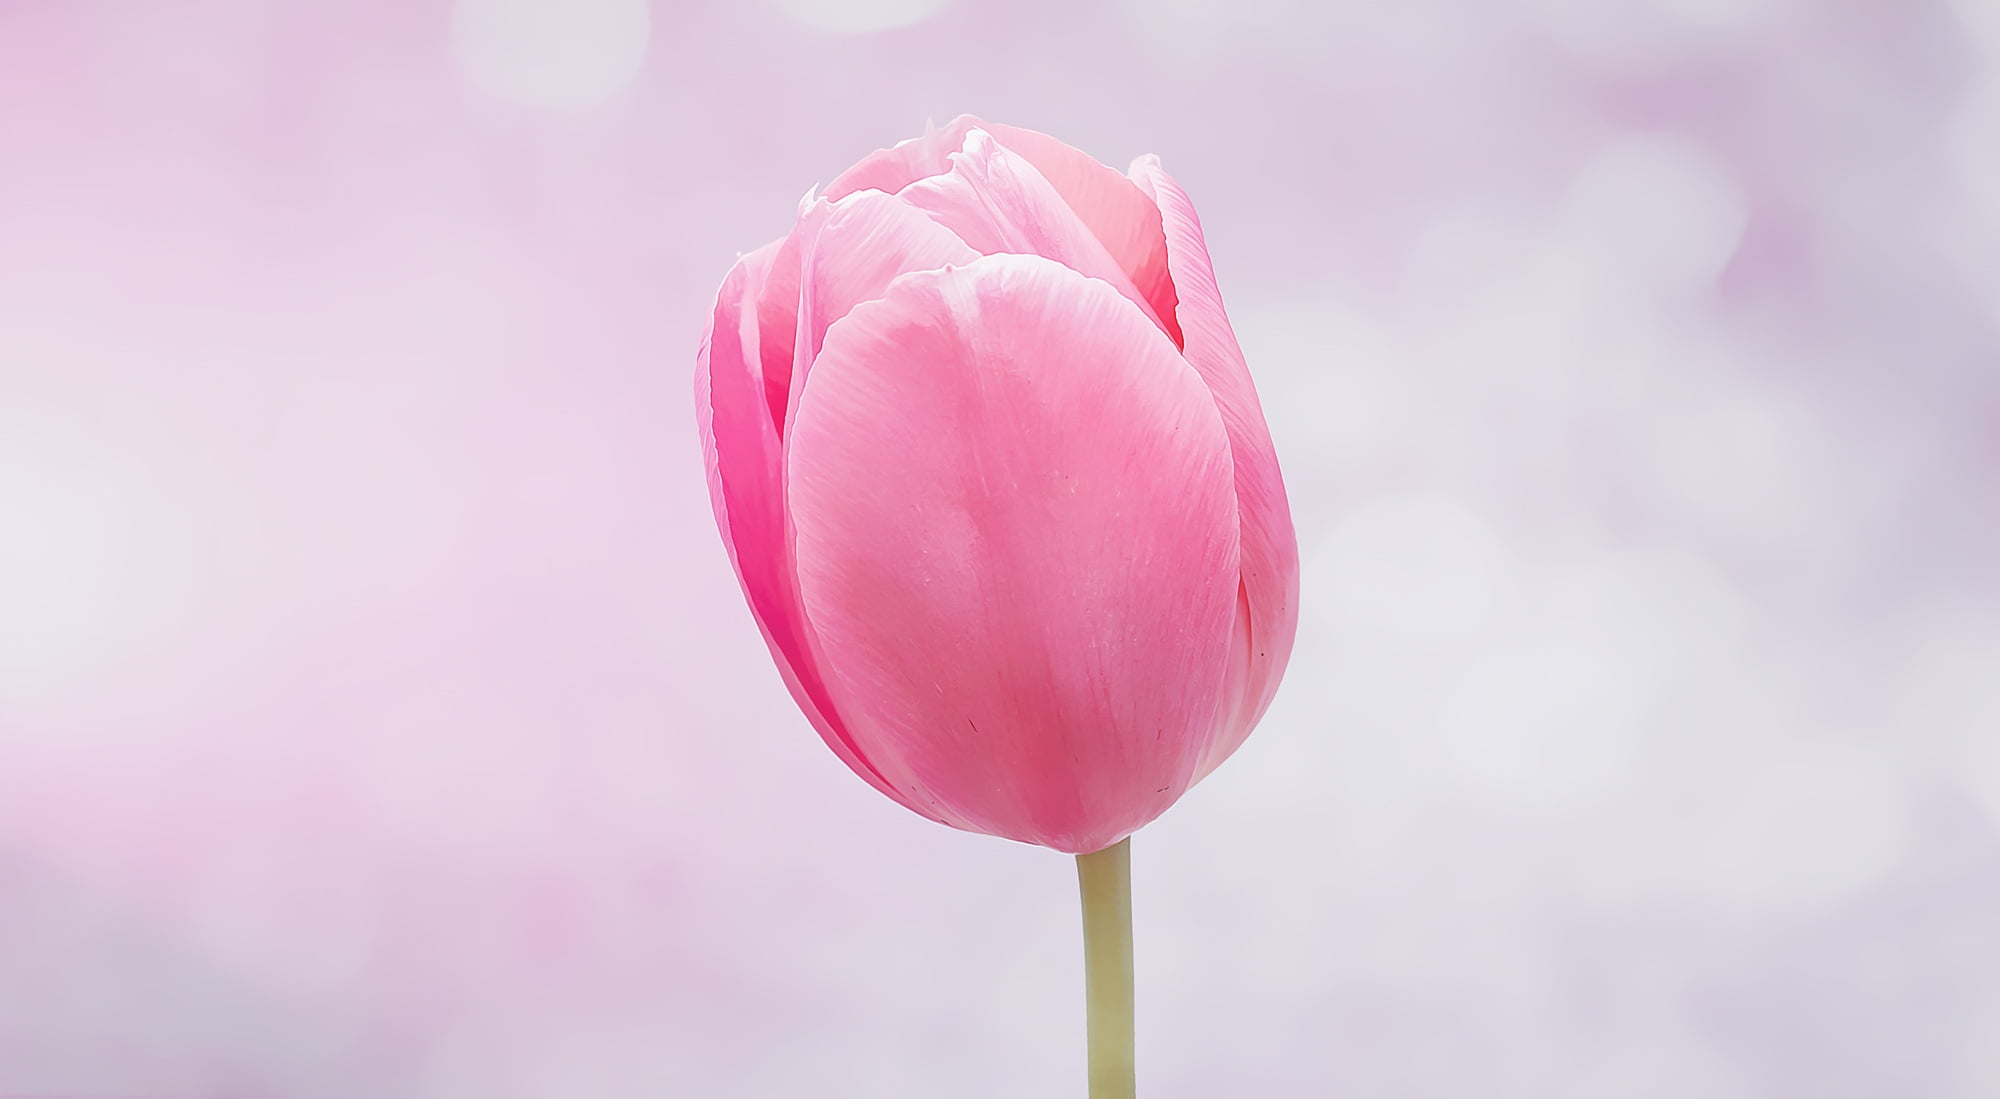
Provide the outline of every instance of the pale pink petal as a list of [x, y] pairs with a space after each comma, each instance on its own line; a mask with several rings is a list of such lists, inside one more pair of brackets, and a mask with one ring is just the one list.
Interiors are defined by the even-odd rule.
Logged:
[[759, 330], [754, 304], [778, 247], [774, 244], [742, 258], [726, 277], [697, 360], [696, 405], [713, 509], [745, 596], [785, 682], [804, 713], [839, 758], [879, 790], [924, 815], [939, 819], [889, 785], [854, 743], [829, 702], [822, 677], [813, 661], [788, 557], [782, 496], [779, 439], [769, 416], [757, 370]]
[[831, 327], [800, 400], [788, 445], [787, 471], [801, 593], [837, 700], [870, 756], [899, 788], [915, 789], [977, 830], [1077, 853], [1107, 846], [1157, 816], [1184, 791], [1219, 726], [1240, 575], [1230, 444], [1209, 388], [1137, 306], [1107, 285], [1040, 257], [998, 254], [957, 269], [908, 275]]
[[1003, 147], [981, 128], [967, 132], [962, 151], [950, 155], [950, 171], [917, 181], [903, 189], [899, 197], [957, 233], [968, 245], [985, 255], [1004, 253], [1038, 255], [1052, 259], [1080, 273], [1107, 282], [1138, 305], [1164, 331], [1166, 326], [1152, 305], [1103, 246], [1029, 161]]
[[1268, 706], [1289, 658], [1296, 630], [1298, 610], [1298, 559], [1296, 538], [1276, 454], [1252, 380], [1224, 309], [1195, 208], [1177, 183], [1162, 170], [1156, 157], [1141, 157], [1132, 167], [1134, 182], [1156, 202], [1162, 216], [1186, 357], [1212, 390], [1230, 439], [1242, 526], [1241, 543], [1243, 592], [1248, 605], [1247, 669], [1242, 677], [1243, 693], [1231, 735], [1215, 744], [1201, 767], [1204, 775], [1238, 747]]
[[1003, 146], [1029, 160], [1106, 249], [1179, 344], [1183, 338], [1175, 318], [1175, 296], [1160, 211], [1130, 179], [1092, 157], [1044, 133], [996, 123], [985, 127]]
[[971, 263], [979, 255], [953, 232], [900, 199], [879, 191], [865, 190], [836, 201], [817, 201], [802, 217], [797, 232], [802, 258], [797, 302], [798, 330], [788, 403], [793, 410], [828, 327], [863, 302], [880, 297], [895, 278], [905, 273]]
[[915, 181], [948, 171], [948, 156], [959, 149], [966, 132], [984, 124], [971, 115], [961, 115], [942, 128], [928, 126], [923, 136], [901, 142], [891, 148], [878, 150], [836, 177], [825, 189], [826, 198], [839, 199], [861, 190], [872, 189], [894, 194]]

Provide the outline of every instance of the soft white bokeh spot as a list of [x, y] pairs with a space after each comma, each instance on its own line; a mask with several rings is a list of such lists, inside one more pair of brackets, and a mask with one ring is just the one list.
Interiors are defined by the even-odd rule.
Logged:
[[450, 47], [461, 72], [480, 89], [500, 99], [537, 107], [582, 107], [606, 102], [632, 85], [645, 63], [651, 31], [651, 12], [648, 0], [454, 0]]
[[2000, 638], [2000, 609], [1991, 600], [1960, 599], [1932, 611], [1897, 645], [1902, 664], [1895, 679], [1896, 696], [1891, 718], [1895, 726], [1916, 735], [1942, 736], [1958, 750], [1951, 767], [1957, 786], [1969, 793], [2000, 831]]
[[[1820, 530], [1839, 530], [1849, 505], [1833, 472], [1832, 441], [1808, 409], [1763, 385], [1741, 384], [1734, 390], [1693, 401], [1679, 412], [1660, 412], [1662, 435], [1654, 452], [1655, 471], [1667, 502], [1703, 530], [1740, 543], [1768, 549], [1791, 546], [1793, 533], [1803, 525]], [[1805, 553], [1841, 553], [1845, 546], [1799, 547]]]
[[[182, 895], [182, 916], [190, 941], [219, 962], [241, 972], [250, 972], [294, 994], [312, 997], [346, 995], [367, 970], [380, 925], [380, 900], [370, 876], [372, 869], [351, 845], [316, 844], [306, 849], [276, 834], [247, 837], [229, 857], [203, 867]], [[274, 881], [286, 883], [282, 891], [264, 887]]]
[[1623, 4], [1616, 0], [1525, 0], [1524, 5], [1553, 39], [1580, 56], [1602, 65], [1641, 71], [1672, 64], [1706, 48], [1712, 49], [1780, 24], [1793, 0], [1655, 0], [1642, 5]]
[[1444, 755], [1478, 791], [1526, 806], [1559, 807], [1609, 795], [1630, 771], [1641, 738], [1648, 696], [1645, 678], [1583, 639], [1526, 639], [1474, 667], [1457, 685], [1444, 715]]
[[1955, 182], [1961, 192], [1985, 219], [1989, 248], [1993, 247], [1992, 238], [2000, 235], [2000, 45], [1996, 45], [1994, 59], [1968, 88], [1952, 120], [1947, 150]]
[[949, 0], [777, 0], [784, 10], [799, 23], [816, 30], [850, 34], [869, 33], [911, 27], [933, 18], [948, 6]]
[[[23, 745], [51, 718], [67, 730], [62, 737], [44, 738], [43, 748], [70, 752], [79, 747], [75, 726], [64, 719], [116, 711], [122, 692], [114, 673], [146, 647], [179, 635], [196, 570], [185, 535], [192, 523], [183, 508], [162, 496], [162, 471], [87, 441], [85, 427], [54, 416], [36, 423], [27, 407], [0, 410], [0, 733], [10, 745]], [[93, 723], [99, 735], [123, 740], [120, 723]], [[143, 730], [127, 730], [134, 738], [146, 739]]]
[[[1662, 579], [1674, 575], [1656, 563], [1572, 558], [1553, 553], [1539, 563], [1544, 572], [1535, 584], [1517, 586], [1508, 626], [1489, 637], [1480, 654], [1449, 687], [1441, 719], [1441, 750], [1472, 788], [1509, 802], [1548, 809], [1587, 804], [1617, 791], [1629, 778], [1642, 746], [1661, 720], [1660, 710], [1677, 676], [1695, 656], [1689, 650], [1712, 634], [1715, 605], [1683, 604]], [[1678, 582], [1697, 589], [1699, 580]]]
[[[1916, 829], [1915, 808], [1905, 787], [1886, 781], [1885, 769], [1896, 766], [1892, 756], [1871, 747], [1842, 743], [1829, 736], [1824, 743], [1801, 743], [1785, 760], [1726, 777], [1728, 796], [1695, 807], [1699, 815], [1695, 866], [1677, 885], [1714, 898], [1752, 916], [1785, 916], [1827, 910], [1874, 886], [1899, 866]], [[1747, 725], [1738, 725], [1739, 735], [1750, 735]]]
[[45, 676], [64, 669], [74, 671], [82, 656], [126, 621], [126, 602], [138, 594], [132, 553], [138, 549], [127, 518], [134, 502], [87, 468], [79, 469], [74, 456], [10, 428], [0, 439], [0, 680], [11, 697], [40, 684]]
[[1990, 995], [1975, 1009], [1978, 1013], [1963, 1030], [1958, 1041], [1952, 1076], [1957, 1089], [1954, 1093], [1970, 1096], [2000, 1094], [2000, 996]]
[[1461, 501], [1434, 495], [1393, 496], [1358, 507], [1323, 534], [1308, 557], [1315, 584], [1306, 591], [1310, 613], [1359, 651], [1386, 644], [1406, 644], [1431, 649], [1472, 638], [1489, 624], [1509, 577], [1504, 552], [1489, 523]]
[[1564, 230], [1572, 247], [1589, 252], [1602, 266], [1596, 274], [1606, 280], [1640, 278], [1668, 290], [1697, 289], [1713, 281], [1737, 249], [1747, 221], [1747, 199], [1718, 157], [1692, 140], [1668, 133], [1618, 136], [1595, 153], [1572, 182]]
[[1614, 1096], [1631, 1099], [1765, 1099], [1745, 1069], [1719, 1049], [1686, 1018], [1647, 1019], [1650, 1025], [1644, 1034], [1615, 1043], [1600, 1044], [1590, 1055], [1578, 1059], [1585, 1085], [1558, 1094], [1577, 1099]]
[[1985, 0], [1948, 0], [1947, 6], [1965, 33], [1965, 40], [1974, 50], [1982, 67], [1991, 75], [2000, 76], [2000, 44], [2000, 9]]
[[1541, 234], [1521, 213], [1482, 199], [1475, 199], [1439, 212], [1422, 227], [1409, 250], [1402, 271], [1402, 293], [1416, 305], [1466, 307], [1492, 295], [1496, 283], [1518, 279], [1523, 262], [1534, 253]]

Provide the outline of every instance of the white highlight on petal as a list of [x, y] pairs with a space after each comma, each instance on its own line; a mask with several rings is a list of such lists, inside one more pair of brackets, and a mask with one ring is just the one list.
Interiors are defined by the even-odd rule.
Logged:
[[633, 83], [642, 68], [649, 44], [651, 24], [648, 0], [457, 0], [452, 12], [451, 51], [459, 70], [474, 84], [494, 97], [530, 106], [551, 107], [589, 106], [608, 101]]
[[815, 29], [841, 33], [869, 33], [912, 26], [932, 18], [946, 7], [948, 0], [779, 0], [783, 9], [797, 21]]

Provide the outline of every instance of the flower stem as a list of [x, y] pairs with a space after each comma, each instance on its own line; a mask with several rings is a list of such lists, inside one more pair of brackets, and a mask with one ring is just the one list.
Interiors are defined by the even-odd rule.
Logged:
[[1130, 837], [1110, 847], [1077, 857], [1083, 917], [1090, 1099], [1132, 1099], [1135, 1095], [1134, 1008], [1130, 876]]

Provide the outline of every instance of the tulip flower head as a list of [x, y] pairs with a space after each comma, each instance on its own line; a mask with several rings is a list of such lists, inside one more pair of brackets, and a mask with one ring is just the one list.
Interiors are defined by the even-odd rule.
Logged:
[[1123, 174], [1046, 135], [962, 116], [947, 127], [867, 157], [803, 203], [788, 235], [740, 259], [722, 285], [698, 362], [697, 403], [714, 513], [751, 610], [797, 704], [837, 756], [877, 790], [917, 813], [953, 826], [1081, 854], [1107, 848], [1158, 816], [1240, 746], [1269, 704], [1293, 646], [1299, 563], [1283, 483], [1264, 416], [1221, 300], [1191, 201], [1150, 155]]

